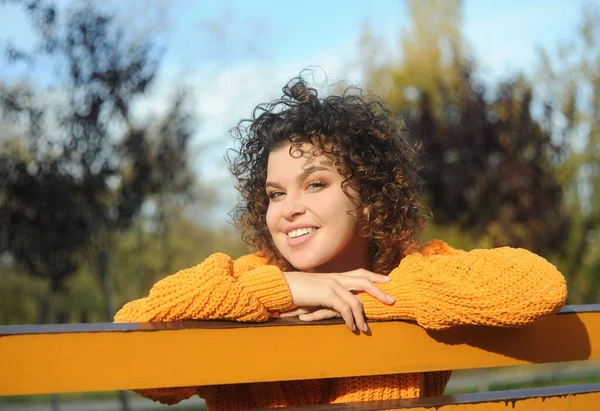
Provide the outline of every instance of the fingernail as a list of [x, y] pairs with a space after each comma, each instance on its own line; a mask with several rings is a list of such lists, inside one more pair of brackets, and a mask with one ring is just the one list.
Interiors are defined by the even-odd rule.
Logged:
[[352, 325], [352, 331], [355, 332], [356, 330], [356, 326], [354, 325]]
[[301, 316], [300, 314], [298, 318], [302, 320], [306, 317], [305, 316], [303, 313]]
[[387, 298], [389, 301], [393, 303], [394, 301], [395, 303], [395, 299], [391, 296], [388, 295]]
[[366, 323], [363, 328], [364, 333], [367, 333], [369, 329], [368, 330], [368, 326]]
[[391, 280], [389, 276], [385, 276], [384, 279], [387, 283], [388, 282]]

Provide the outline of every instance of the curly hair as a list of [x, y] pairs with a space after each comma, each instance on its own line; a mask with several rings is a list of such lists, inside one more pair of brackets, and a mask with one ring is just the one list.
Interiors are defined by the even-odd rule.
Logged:
[[394, 117], [377, 97], [364, 95], [360, 88], [348, 87], [341, 95], [320, 98], [315, 88], [310, 88], [302, 77], [296, 77], [284, 86], [282, 97], [269, 103], [260, 104], [254, 109], [251, 119], [242, 120], [230, 131], [237, 143], [235, 148], [228, 150], [227, 156], [232, 174], [237, 178], [236, 187], [242, 197], [240, 203], [231, 213], [234, 223], [242, 231], [242, 237], [251, 249], [283, 269], [293, 269], [275, 247], [266, 223], [266, 214], [269, 203], [265, 190], [269, 153], [290, 143], [290, 153], [300, 150], [304, 143], [309, 143], [315, 153], [334, 157], [339, 173], [345, 178], [342, 189], [349, 183], [358, 189], [358, 196], [355, 200], [359, 235], [368, 239], [371, 267], [375, 272], [387, 274], [396, 267], [404, 256], [418, 249], [420, 245], [417, 238], [423, 227], [427, 212], [421, 202], [421, 144], [410, 138], [403, 121]]

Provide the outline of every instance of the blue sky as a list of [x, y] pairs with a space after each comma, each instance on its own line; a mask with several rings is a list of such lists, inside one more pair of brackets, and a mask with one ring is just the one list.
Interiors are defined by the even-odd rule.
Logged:
[[[348, 50], [349, 46], [355, 46], [363, 21], [368, 20], [375, 31], [390, 37], [397, 37], [398, 28], [407, 23], [407, 14], [402, 0], [381, 0], [372, 2], [349, 0], [291, 2], [287, 1], [238, 1], [213, 2], [205, 1], [174, 1], [172, 11], [172, 20], [176, 26], [173, 37], [181, 50], [194, 50], [193, 42], [186, 44], [185, 36], [198, 31], [202, 21], [229, 21], [229, 38], [243, 43], [253, 41], [266, 57], [278, 60], [306, 58], [311, 59], [318, 53], [325, 51]], [[464, 2], [464, 28], [468, 40], [483, 57], [498, 48], [530, 52], [535, 44], [553, 44], [557, 38], [566, 37], [572, 30], [579, 16], [581, 0], [533, 0], [521, 1], [471, 0]], [[220, 52], [214, 47], [206, 47], [205, 51]], [[206, 57], [215, 57], [207, 52]]]
[[[403, 2], [399, 0], [276, 1], [138, 0], [121, 1], [111, 0], [109, 6], [122, 10], [123, 23], [132, 31], [149, 21], [159, 29], [166, 52], [158, 82], [148, 99], [139, 106], [140, 113], [161, 112], [175, 83], [184, 82], [194, 93], [199, 126], [194, 141], [198, 148], [194, 160], [200, 179], [218, 184], [222, 202], [211, 218], [222, 222], [235, 201], [232, 181], [228, 178], [223, 153], [232, 143], [227, 132], [240, 118], [248, 116], [256, 104], [277, 97], [284, 83], [307, 66], [317, 65], [325, 69], [332, 79], [345, 79], [361, 84], [361, 75], [355, 64], [358, 59], [358, 43], [364, 22], [368, 21], [375, 34], [385, 42], [389, 53], [396, 53], [401, 29], [409, 21]], [[481, 77], [495, 78], [517, 71], [523, 71], [531, 76], [535, 71], [536, 47], [551, 49], [574, 34], [580, 17], [583, 0], [466, 0], [463, 5], [463, 34], [479, 64]], [[29, 44], [33, 37], [26, 20], [17, 6], [0, 6], [0, 39], [10, 38], [17, 45]], [[0, 79], [11, 79], [16, 74], [0, 63]], [[71, 2], [64, 0], [57, 2], [64, 7]], [[43, 71], [32, 76], [44, 76]]]

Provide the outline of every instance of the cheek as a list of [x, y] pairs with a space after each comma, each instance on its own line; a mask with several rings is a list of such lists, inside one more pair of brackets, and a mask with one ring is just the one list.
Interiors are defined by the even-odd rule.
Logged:
[[320, 205], [321, 209], [327, 216], [330, 219], [337, 222], [342, 225], [355, 225], [357, 221], [355, 213], [356, 205], [344, 195], [342, 194], [333, 199], [323, 200]]
[[357, 219], [353, 211], [347, 211], [343, 213], [343, 220], [341, 220], [341, 224], [347, 229], [345, 230], [353, 231], [357, 226]]
[[275, 210], [276, 206], [275, 208], [271, 203], [267, 209], [266, 216], [266, 222], [268, 230], [272, 233], [273, 233], [277, 226], [278, 220], [276, 215], [277, 215], [276, 211]]

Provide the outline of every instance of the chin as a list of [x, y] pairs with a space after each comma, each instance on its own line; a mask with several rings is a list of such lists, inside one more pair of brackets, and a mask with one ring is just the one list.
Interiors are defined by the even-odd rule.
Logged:
[[308, 272], [313, 270], [316, 266], [313, 264], [308, 263], [304, 262], [300, 262], [296, 263], [290, 262], [293, 267], [299, 271], [301, 271]]
[[316, 270], [321, 264], [318, 262], [313, 260], [303, 259], [297, 259], [291, 258], [293, 259], [288, 259], [288, 262], [299, 271], [305, 271], [307, 272]]

